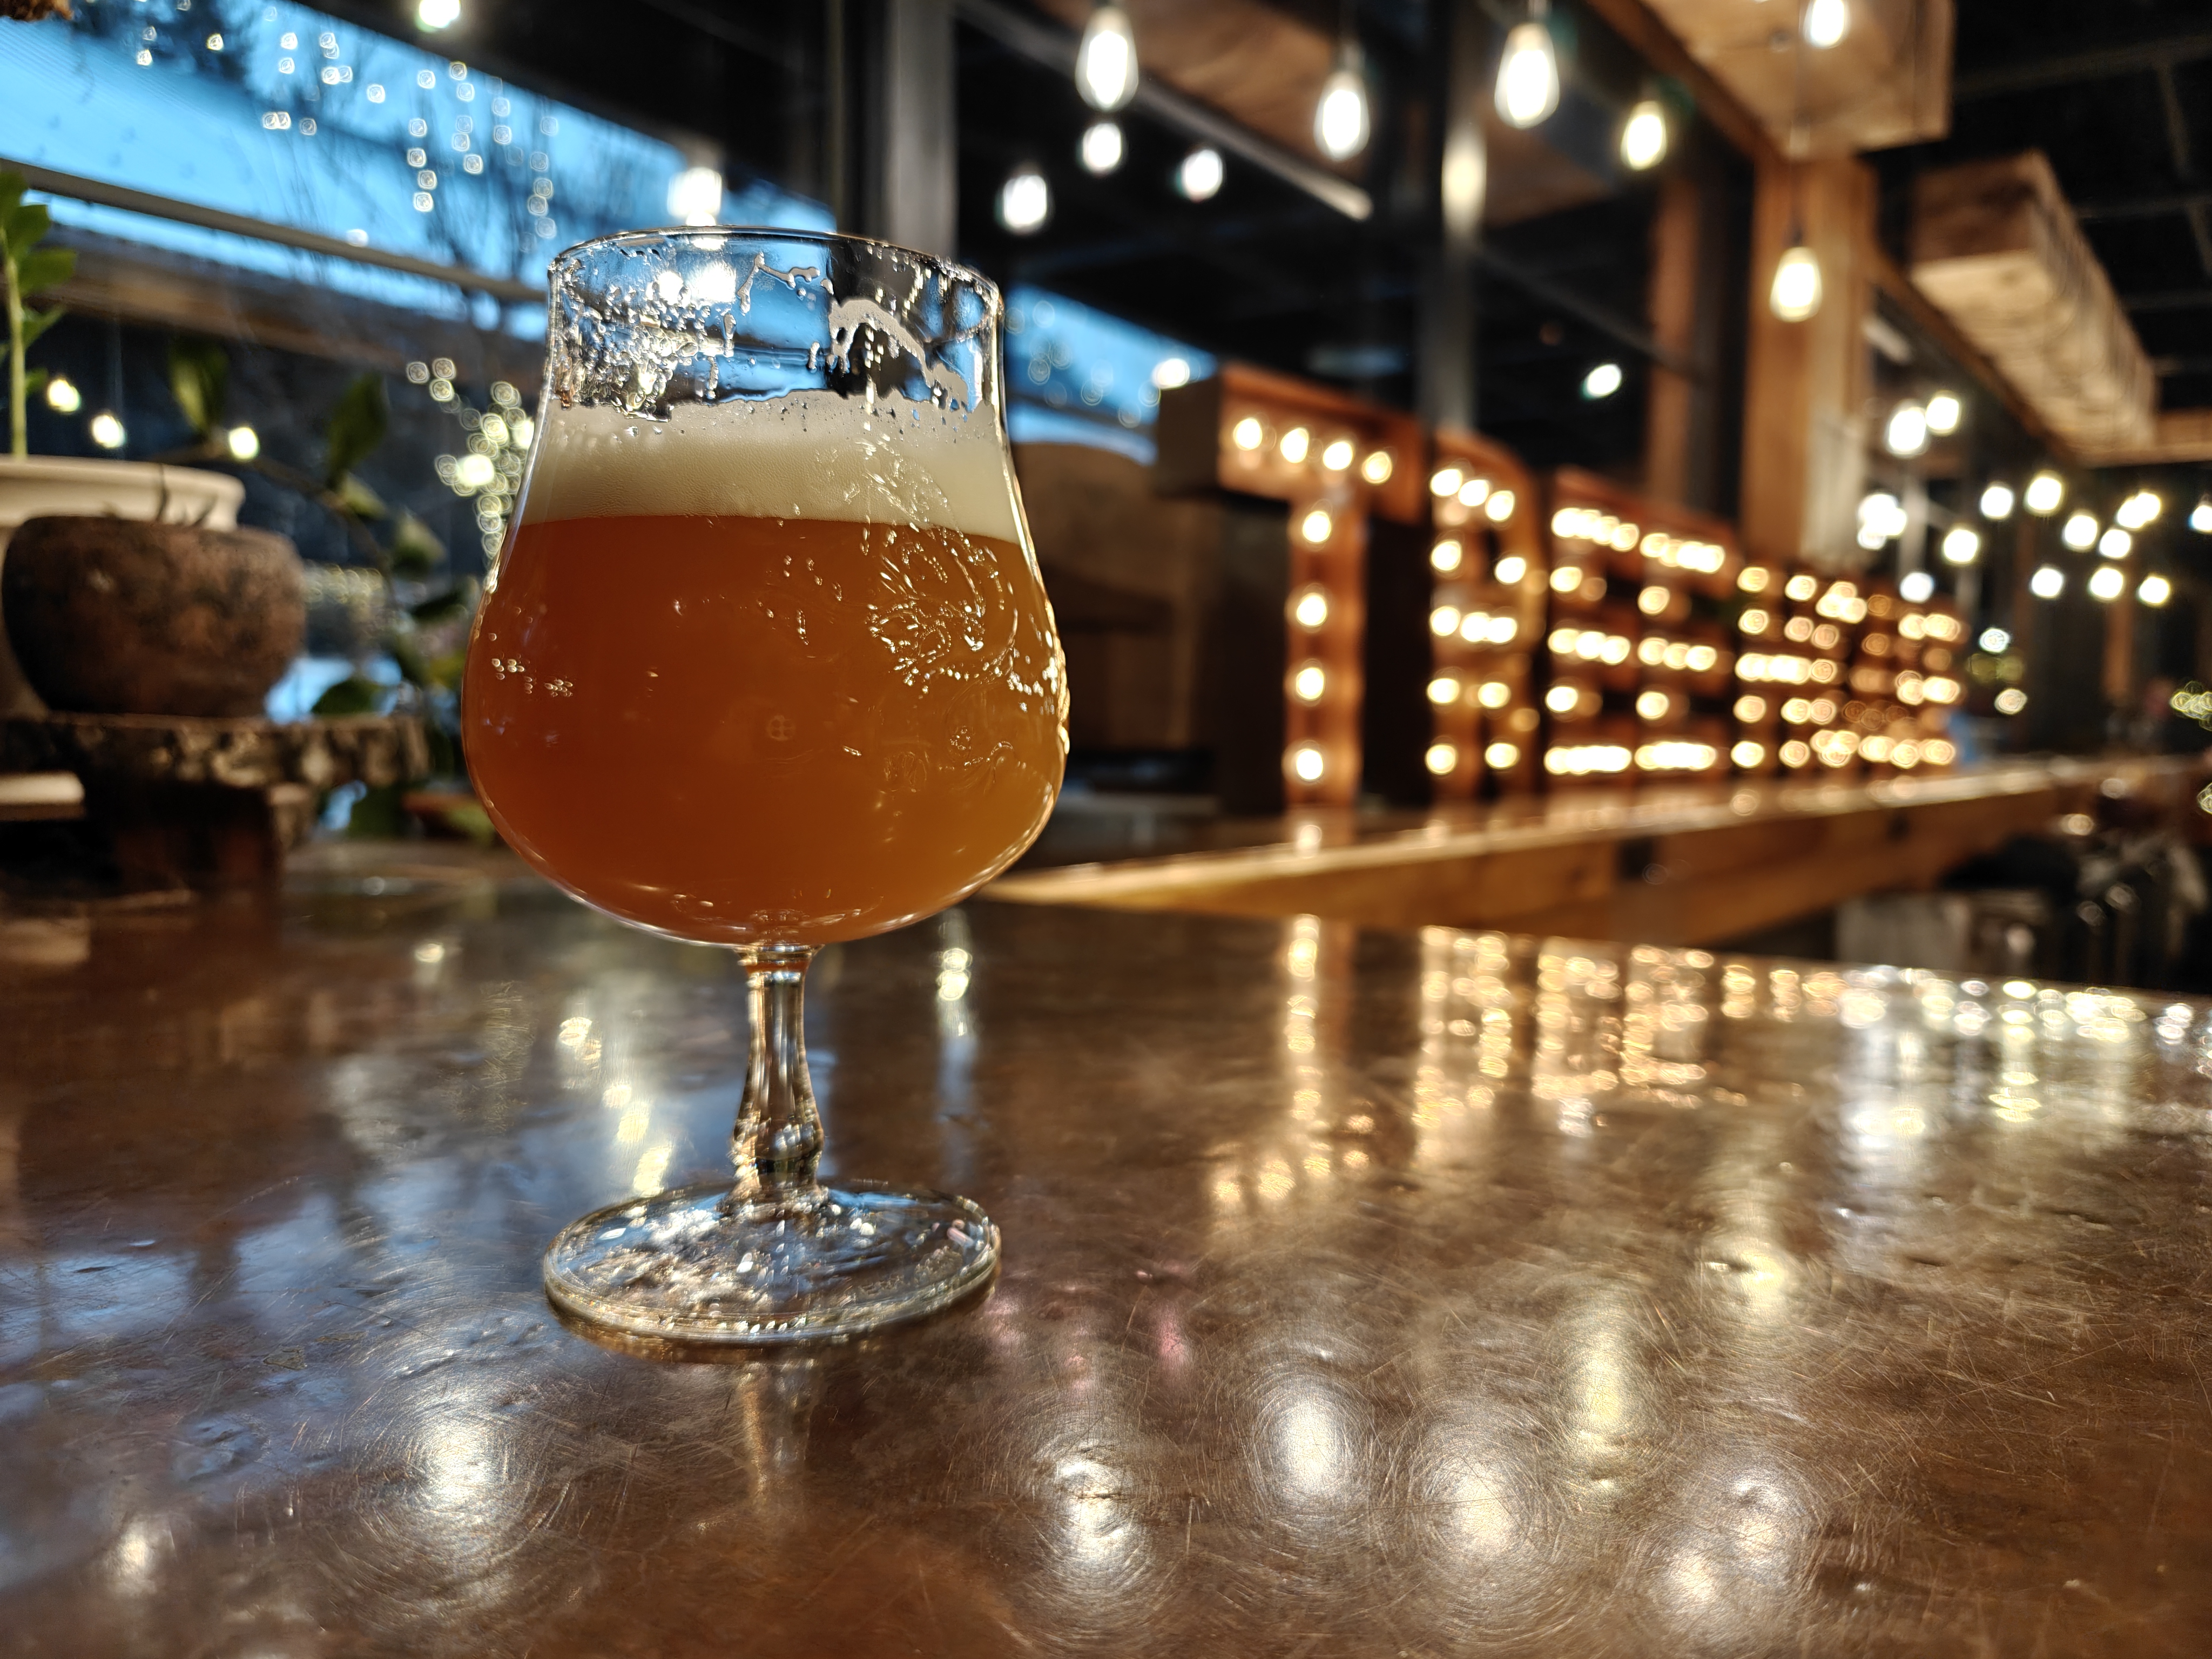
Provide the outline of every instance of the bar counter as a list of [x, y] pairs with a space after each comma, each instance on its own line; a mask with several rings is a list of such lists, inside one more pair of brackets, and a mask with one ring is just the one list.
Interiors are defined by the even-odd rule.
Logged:
[[12, 1655], [1105, 1656], [2190, 1655], [2212, 1644], [2211, 1010], [2193, 1003], [1467, 931], [1356, 933], [1341, 924], [984, 904], [823, 957], [812, 977], [813, 1057], [837, 1170], [966, 1192], [1001, 1224], [1005, 1266], [989, 1290], [933, 1319], [842, 1346], [702, 1358], [593, 1340], [556, 1319], [538, 1291], [538, 1251], [574, 1215], [720, 1166], [743, 1062], [741, 983], [726, 956], [626, 932], [499, 862], [400, 851], [311, 859], [280, 898], [0, 921], [0, 1649]]
[[1085, 812], [1062, 809], [1035, 853], [986, 890], [989, 898], [1021, 902], [1277, 916], [1310, 913], [1370, 927], [1400, 927], [1438, 923], [1678, 945], [1712, 945], [1755, 933], [1868, 893], [1930, 885], [1957, 865], [2063, 816], [2118, 805], [2139, 820], [2162, 817], [2198, 836], [2203, 819], [2191, 799], [2208, 773], [2206, 755], [2095, 758], [2045, 757], [2009, 759], [1923, 776], [1706, 781], [1640, 788], [1565, 788], [1540, 796], [1443, 805], [1425, 812], [1310, 808], [1273, 819], [1183, 820], [1164, 829], [1147, 823], [1148, 848], [1085, 848]]

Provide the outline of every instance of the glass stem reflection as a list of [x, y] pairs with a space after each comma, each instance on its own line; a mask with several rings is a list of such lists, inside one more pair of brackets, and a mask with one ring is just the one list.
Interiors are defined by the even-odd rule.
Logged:
[[773, 945], [739, 951], [747, 976], [750, 1034], [747, 1079], [732, 1137], [735, 1182], [732, 1202], [748, 1206], [802, 1204], [818, 1191], [815, 1172], [823, 1139], [808, 1071], [803, 1030], [803, 980], [814, 951], [805, 946]]

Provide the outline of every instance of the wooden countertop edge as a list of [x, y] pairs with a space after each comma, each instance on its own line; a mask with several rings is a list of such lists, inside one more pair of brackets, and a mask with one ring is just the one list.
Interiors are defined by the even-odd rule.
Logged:
[[1006, 902], [1047, 904], [1194, 890], [1225, 884], [1443, 862], [1594, 842], [1721, 830], [1796, 817], [1906, 810], [2043, 792], [2133, 774], [2182, 775], [2205, 769], [2205, 760], [2195, 755], [2019, 763], [1923, 780], [1899, 780], [1869, 784], [1806, 784], [1774, 790], [1752, 811], [1741, 814], [1724, 798], [1638, 809], [1634, 805], [1593, 807], [1589, 821], [1466, 828], [1418, 827], [1348, 845], [1303, 849], [1281, 842], [1108, 863], [1091, 863], [1001, 877], [977, 896]]

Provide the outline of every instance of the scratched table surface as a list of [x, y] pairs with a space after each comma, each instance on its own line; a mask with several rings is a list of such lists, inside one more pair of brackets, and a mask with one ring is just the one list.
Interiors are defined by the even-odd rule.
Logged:
[[2206, 1008], [2161, 1000], [1474, 933], [1352, 935], [1332, 926], [975, 904], [898, 935], [830, 951], [815, 970], [809, 1031], [836, 1169], [966, 1191], [1003, 1224], [1006, 1265], [990, 1291], [928, 1322], [843, 1346], [703, 1361], [605, 1346], [560, 1322], [538, 1289], [541, 1245], [582, 1209], [715, 1170], [742, 1061], [741, 985], [724, 956], [623, 931], [525, 878], [398, 865], [391, 876], [309, 875], [280, 899], [97, 919], [0, 919], [0, 1650], [11, 1655], [993, 1656], [2202, 1655], [2212, 1643], [2212, 1148]]

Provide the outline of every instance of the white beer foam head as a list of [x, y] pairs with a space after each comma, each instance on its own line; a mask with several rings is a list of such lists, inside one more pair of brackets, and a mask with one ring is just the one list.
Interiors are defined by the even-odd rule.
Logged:
[[871, 404], [825, 391], [809, 391], [765, 402], [677, 405], [667, 420], [654, 422], [607, 407], [551, 405], [546, 410], [523, 504], [522, 522], [637, 515], [726, 515], [936, 526], [1023, 544], [1017, 499], [996, 413], [988, 405], [963, 414], [892, 398]]

